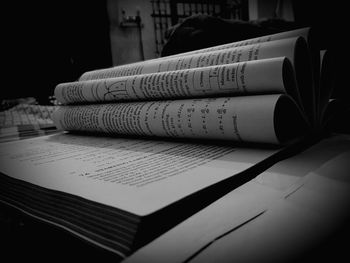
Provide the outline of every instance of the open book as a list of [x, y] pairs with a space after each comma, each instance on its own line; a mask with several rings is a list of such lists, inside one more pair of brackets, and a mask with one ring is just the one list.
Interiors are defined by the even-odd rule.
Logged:
[[[3, 144], [0, 151], [0, 200], [32, 215], [62, 227], [89, 241], [115, 252], [124, 257], [187, 217], [254, 176], [285, 156], [289, 148], [282, 147], [320, 127], [327, 100], [322, 98], [319, 86], [320, 65], [314, 50], [310, 29], [306, 28], [192, 52], [127, 65], [87, 72], [76, 82], [59, 84], [55, 90], [55, 96], [63, 104], [54, 114], [54, 120], [59, 129], [81, 133], [66, 133], [14, 143]], [[259, 147], [265, 144], [280, 146], [271, 148]]]
[[[310, 28], [297, 30], [187, 53], [178, 55], [88, 72], [82, 75], [79, 81], [71, 83], [62, 83], [56, 87], [55, 94], [58, 100], [65, 104], [55, 115], [56, 125], [65, 130], [74, 130], [115, 134], [124, 134], [192, 138], [228, 139], [246, 142], [283, 143], [298, 136], [306, 130], [313, 130], [320, 127], [328, 100], [323, 95], [329, 93], [323, 85], [321, 91], [319, 81], [320, 73], [319, 51], [316, 52]], [[326, 63], [323, 63], [321, 72], [328, 72]]]

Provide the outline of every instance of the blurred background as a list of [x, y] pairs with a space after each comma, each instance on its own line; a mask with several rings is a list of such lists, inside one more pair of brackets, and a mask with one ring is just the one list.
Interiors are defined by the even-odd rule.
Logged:
[[2, 39], [4, 45], [3, 76], [7, 81], [1, 87], [1, 100], [23, 97], [35, 97], [40, 104], [47, 104], [56, 85], [62, 82], [75, 81], [84, 71], [129, 63], [244, 39], [305, 26], [313, 26], [321, 33], [320, 46], [330, 49], [339, 44], [341, 36], [344, 36], [346, 31], [340, 32], [347, 16], [342, 14], [346, 9], [337, 1], [259, 0], [189, 0], [185, 1], [169, 0], [98, 0], [82, 1], [55, 0], [57, 1], [4, 1], [2, 9], [7, 15], [3, 22], [4, 33]]

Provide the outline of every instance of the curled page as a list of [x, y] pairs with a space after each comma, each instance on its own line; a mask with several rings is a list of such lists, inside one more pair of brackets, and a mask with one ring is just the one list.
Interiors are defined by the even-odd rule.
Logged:
[[295, 71], [295, 76], [300, 95], [300, 99], [293, 95], [294, 100], [302, 102], [300, 106], [304, 111], [311, 123], [314, 123], [315, 109], [315, 100], [311, 60], [307, 43], [303, 37], [296, 37], [249, 45], [236, 47], [210, 52], [178, 57], [172, 57], [168, 59], [158, 60], [152, 60], [139, 63], [124, 65], [112, 68], [93, 71], [83, 74], [80, 79], [82, 81], [87, 80], [113, 78], [119, 77], [145, 74], [159, 72], [174, 71], [192, 68], [196, 68], [235, 63], [239, 62], [257, 60], [280, 57], [285, 57], [290, 60]]
[[277, 58], [265, 59], [224, 65], [163, 72], [113, 78], [82, 81], [58, 84], [55, 90], [55, 96], [61, 103], [66, 104], [131, 100], [144, 100], [219, 96], [231, 96], [253, 94], [260, 94], [287, 93], [293, 97], [296, 101], [300, 101], [292, 65], [286, 57], [279, 57]]
[[185, 69], [227, 64], [245, 61], [257, 60], [276, 57], [282, 57], [284, 56], [291, 60], [292, 64], [294, 65], [296, 49], [299, 54], [301, 51], [301, 42], [305, 43], [305, 52], [307, 56], [307, 48], [305, 40], [299, 36], [295, 38], [291, 38], [243, 46], [241, 46], [220, 50], [215, 50], [211, 52], [201, 53], [178, 57], [170, 57], [169, 59], [155, 60], [150, 60], [138, 63], [128, 64], [106, 69], [101, 69], [84, 73], [80, 78], [80, 81], [96, 79], [101, 79], [126, 76], [138, 75], [150, 73], [169, 71]]
[[242, 46], [249, 45], [277, 40], [296, 37], [302, 37], [309, 43], [311, 40], [311, 33], [312, 31], [310, 27], [304, 27], [306, 28], [302, 28], [294, 30], [268, 35], [258, 37], [230, 43], [215, 46], [207, 48], [201, 49], [173, 55], [159, 58], [157, 59], [166, 59], [171, 57], [175, 57], [194, 54], [210, 52], [217, 50], [227, 49], [230, 48]]
[[302, 115], [298, 107], [292, 99], [286, 95], [263, 95], [196, 99], [161, 101], [137, 102], [110, 104], [99, 104], [68, 106], [61, 107], [54, 114], [54, 121], [58, 128], [70, 131], [93, 132], [105, 133], [114, 135], [121, 134], [125, 135], [152, 136], [183, 138], [214, 139], [261, 143], [279, 144], [297, 136], [305, 127]]
[[[285, 32], [249, 39], [231, 43], [216, 46], [197, 50], [192, 51], [178, 54], [154, 59], [147, 61], [153, 61], [168, 60], [176, 57], [180, 57], [192, 55], [197, 54], [210, 52], [227, 49], [235, 48], [243, 46], [256, 44], [278, 40], [282, 39], [298, 37], [303, 37], [309, 44], [311, 41], [311, 28], [307, 27], [306, 28], [302, 28]], [[88, 75], [97, 71], [88, 71], [81, 77], [81, 81]], [[128, 65], [140, 65], [148, 62], [136, 62]], [[117, 66], [113, 68], [120, 68]]]

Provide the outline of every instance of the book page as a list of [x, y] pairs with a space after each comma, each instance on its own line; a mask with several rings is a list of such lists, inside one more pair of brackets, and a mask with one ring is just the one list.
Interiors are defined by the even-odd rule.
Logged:
[[[344, 239], [337, 233], [348, 233], [343, 230], [347, 229], [349, 217], [350, 186], [349, 181], [349, 160], [350, 156], [349, 139], [343, 141], [346, 145], [339, 153], [330, 158], [319, 162], [317, 167], [303, 178], [304, 184], [296, 191], [272, 205], [262, 216], [214, 242], [189, 262], [208, 262], [214, 258], [219, 262], [227, 260], [242, 262], [255, 262], [259, 261], [280, 262], [288, 260], [296, 261], [309, 255], [310, 251], [319, 253], [316, 258], [321, 258], [324, 254], [319, 250], [331, 248], [331, 251], [338, 252], [343, 249], [333, 250], [334, 244], [346, 243], [344, 234]], [[331, 150], [334, 154], [342, 143], [336, 143], [334, 147], [323, 149], [327, 153]], [[337, 257], [336, 253], [326, 253], [328, 259]], [[313, 152], [317, 156], [319, 152]], [[336, 240], [340, 242], [333, 243]], [[290, 172], [289, 168], [286, 173]], [[317, 254], [311, 253], [312, 256]]]
[[[199, 99], [189, 100], [158, 101], [146, 102], [136, 102], [112, 104], [97, 104], [78, 106], [63, 106], [54, 113], [54, 121], [58, 128], [63, 130], [93, 132], [112, 134], [123, 134], [143, 136], [153, 136], [183, 138], [232, 140], [243, 142], [254, 142], [278, 144], [280, 142], [275, 132], [275, 109], [278, 101], [291, 100], [288, 96], [276, 95], [264, 95]], [[289, 128], [292, 120], [285, 123]], [[287, 113], [287, 108], [278, 114]], [[295, 115], [295, 119], [299, 116]]]
[[243, 46], [273, 41], [282, 39], [298, 37], [302, 37], [308, 42], [309, 42], [310, 34], [310, 29], [312, 29], [308, 27], [306, 28], [302, 28], [294, 30], [268, 35], [263, 36], [245, 40], [225, 44], [197, 50], [187, 52], [159, 58], [156, 59], [166, 59], [174, 57], [191, 55], [194, 54], [204, 53], [209, 52], [226, 49]]
[[128, 100], [162, 99], [188, 97], [201, 97], [217, 95], [235, 95], [273, 93], [297, 93], [296, 83], [294, 77], [294, 72], [291, 66], [285, 65], [290, 62], [284, 57], [275, 58], [236, 63], [224, 65], [182, 70], [147, 74], [115, 78], [65, 83], [59, 84], [55, 89], [55, 95], [56, 99], [65, 104], [71, 104], [79, 102], [98, 102]]
[[[128, 65], [134, 68], [133, 74], [140, 74], [140, 67], [145, 63], [149, 61], [153, 62], [163, 60], [168, 60], [177, 57], [186, 56], [203, 53], [217, 51], [219, 50], [235, 48], [243, 46], [256, 44], [278, 40], [282, 39], [298, 37], [300, 36], [304, 38], [308, 43], [309, 41], [310, 28], [302, 28], [294, 30], [270, 35], [269, 35], [241, 41], [216, 46], [188, 52], [159, 58], [141, 62], [137, 62], [129, 64]], [[85, 73], [81, 76], [80, 80], [91, 79], [93, 74], [94, 76], [97, 71], [90, 71]], [[113, 69], [119, 68], [121, 66], [117, 66]]]
[[299, 105], [304, 111], [310, 122], [314, 123], [315, 113], [315, 88], [313, 84], [313, 79], [311, 63], [308, 47], [305, 41], [302, 37], [297, 37], [266, 42], [257, 44], [238, 47], [205, 53], [196, 54], [182, 57], [177, 57], [164, 60], [152, 60], [137, 64], [124, 65], [108, 69], [98, 70], [86, 73], [81, 76], [80, 80], [102, 79], [144, 74], [159, 72], [172, 71], [184, 69], [205, 67], [210, 66], [227, 64], [248, 61], [279, 57], [287, 57], [291, 62], [295, 72], [295, 77], [298, 89], [298, 94], [292, 94], [295, 101], [302, 101]]
[[232, 191], [197, 213], [179, 224], [148, 244], [139, 249], [134, 253], [125, 259], [123, 263], [149, 262], [156, 263], [175, 263], [188, 262], [188, 259], [195, 255], [214, 241], [219, 237], [233, 231], [251, 220], [254, 220], [266, 211], [269, 203], [279, 198], [281, 194], [277, 191], [250, 181]]
[[237, 148], [231, 145], [174, 142], [158, 140], [145, 140], [122, 138], [83, 136], [67, 134], [52, 135], [11, 143], [2, 144], [0, 151], [0, 172], [8, 176], [50, 189], [60, 191], [82, 197], [97, 202], [124, 210], [137, 215], [147, 215], [182, 198], [239, 173], [273, 155], [279, 151], [275, 149], [267, 149]]
[[211, 52], [195, 54], [191, 55], [159, 60], [151, 60], [138, 63], [123, 65], [107, 69], [102, 69], [84, 73], [80, 78], [80, 81], [86, 80], [112, 78], [115, 77], [128, 76], [159, 72], [169, 71], [218, 65], [234, 63], [238, 62], [286, 56], [291, 61], [294, 66], [296, 44], [304, 40], [300, 37], [298, 38], [291, 38], [256, 44], [244, 46], [240, 46], [222, 50], [218, 50]]
[[[346, 156], [350, 148], [350, 141], [349, 136], [341, 136], [337, 135], [316, 144], [297, 155], [279, 162], [260, 174], [252, 180], [224, 196], [153, 241], [137, 251], [123, 262], [128, 263], [144, 261], [151, 262], [184, 262], [193, 255], [212, 244], [230, 230], [235, 229], [234, 234], [243, 223], [267, 210], [280, 198], [290, 199], [296, 193], [299, 203], [304, 206], [309, 200], [303, 196], [298, 196], [298, 192], [308, 186], [308, 182], [315, 182], [314, 172], [323, 170], [328, 177], [344, 182], [350, 182], [346, 172]], [[317, 208], [325, 208], [344, 212], [349, 210], [344, 206], [347, 202], [338, 202], [335, 192], [324, 195], [325, 190], [342, 191], [338, 197], [344, 197], [344, 193], [349, 194], [348, 185], [339, 188], [339, 183], [323, 180], [312, 186], [323, 186], [316, 189], [323, 195], [317, 202], [310, 202], [310, 208], [314, 209], [316, 204], [321, 205]], [[331, 163], [331, 169], [325, 169]], [[299, 190], [295, 192], [297, 186]], [[259, 220], [257, 217], [254, 221]]]

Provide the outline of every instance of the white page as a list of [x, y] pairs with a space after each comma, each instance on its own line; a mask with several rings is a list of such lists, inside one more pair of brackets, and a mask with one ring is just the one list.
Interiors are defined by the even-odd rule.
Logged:
[[173, 55], [159, 58], [157, 58], [157, 60], [189, 55], [202, 53], [215, 51], [225, 49], [248, 45], [273, 41], [283, 39], [297, 37], [301, 36], [302, 37], [308, 42], [309, 42], [310, 32], [310, 28], [306, 27], [308, 28], [302, 28], [294, 30], [278, 33], [270, 35], [267, 35], [255, 38], [239, 41], [231, 43], [224, 44], [202, 49], [192, 51]]
[[[277, 201], [278, 204], [297, 211], [306, 211], [306, 215], [318, 215], [322, 208], [332, 211], [339, 211], [342, 207], [345, 212], [346, 196], [349, 196], [349, 186], [325, 179], [318, 180], [321, 173], [331, 175], [333, 170], [339, 170], [339, 166], [343, 167], [341, 181], [346, 180], [346, 166], [341, 164], [346, 160], [346, 153], [350, 148], [350, 137], [338, 135], [322, 141], [297, 155], [277, 163], [256, 177], [251, 181], [229, 193], [206, 208], [191, 217], [142, 248], [126, 259], [124, 263], [143, 262], [183, 262], [222, 235], [272, 207], [276, 205], [276, 200], [287, 197], [289, 202]], [[207, 255], [205, 249], [199, 256], [199, 262], [209, 254], [213, 260], [214, 256], [218, 256], [218, 260], [251, 259], [250, 247], [246, 249], [246, 244], [254, 241], [254, 231], [248, 230], [243, 230], [239, 228], [228, 235], [227, 240], [233, 239], [227, 242], [216, 241], [206, 249], [210, 250]], [[324, 213], [322, 218], [332, 218], [332, 213]], [[314, 193], [312, 199], [305, 199], [310, 193], [312, 188]], [[242, 228], [249, 229], [249, 223]], [[307, 209], [316, 211], [310, 213]], [[290, 215], [291, 210], [285, 214]], [[248, 232], [252, 235], [245, 236]], [[319, 183], [313, 183], [317, 179]], [[221, 253], [228, 256], [220, 256]], [[254, 220], [259, 221], [259, 217]], [[313, 202], [318, 200], [318, 203]]]
[[283, 199], [278, 199], [278, 201], [264, 213], [264, 214], [233, 232], [217, 240], [190, 261], [192, 263], [229, 262], [296, 262], [295, 257], [317, 242], [324, 234], [320, 229], [325, 225], [317, 219], [321, 215], [295, 205]]
[[[254, 180], [259, 183], [277, 190], [287, 190], [286, 194], [288, 195], [292, 192], [296, 190], [305, 183], [306, 176], [320, 168], [326, 163], [339, 155], [346, 153], [350, 148], [350, 137], [340, 134], [324, 139], [303, 152], [302, 153], [277, 163], [256, 177]], [[288, 189], [292, 183], [298, 188]]]
[[[173, 58], [187, 56], [204, 53], [217, 51], [227, 49], [235, 48], [243, 46], [257, 44], [277, 40], [296, 37], [302, 36], [307, 42], [309, 42], [310, 28], [302, 28], [300, 29], [294, 30], [255, 38], [236, 42], [225, 44], [203, 49], [193, 51], [154, 59], [146, 61], [128, 64], [133, 70], [127, 74], [130, 75], [141, 74], [142, 65], [151, 61], [152, 63], [157, 61], [173, 59]], [[83, 74], [80, 79], [81, 80], [89, 79], [99, 71], [101, 72], [101, 70], [93, 70], [95, 71], [90, 71]], [[117, 66], [112, 69], [120, 68], [120, 66]]]
[[281, 196], [281, 192], [259, 184], [253, 181], [251, 181], [229, 193], [212, 204], [181, 223], [148, 244], [138, 250], [122, 262], [125, 263], [148, 262], [157, 262], [178, 263], [183, 262], [189, 258], [195, 253], [207, 245], [218, 237], [236, 228], [255, 217], [265, 212], [270, 202]]
[[243, 171], [277, 152], [277, 150], [236, 148], [232, 146], [223, 146], [144, 140], [82, 136], [59, 134], [25, 141], [3, 144], [0, 151], [0, 158], [1, 172], [11, 177], [29, 182], [44, 187], [65, 192], [108, 205], [139, 215], [145, 215], [153, 212], [173, 202], [215, 183], [223, 180]]
[[110, 134], [128, 134], [148, 136], [159, 136], [185, 138], [231, 140], [246, 142], [279, 143], [275, 130], [274, 120], [276, 104], [283, 95], [265, 95], [199, 99], [163, 101], [104, 104], [77, 106], [63, 106], [54, 113], [54, 121], [59, 129], [109, 133]]
[[267, 207], [267, 212], [241, 228], [216, 241], [197, 256], [191, 262], [210, 262], [214, 259], [220, 262], [230, 262], [234, 261], [245, 262], [250, 262], [254, 261], [265, 262], [284, 260], [292, 260], [291, 256], [295, 256], [322, 241], [349, 220], [350, 191], [349, 176], [350, 137], [346, 135], [338, 135], [324, 140], [302, 153], [293, 157], [278, 163], [260, 175], [254, 180], [261, 182], [266, 179], [263, 185], [276, 189], [277, 183], [270, 180], [270, 172], [280, 173], [280, 177], [289, 176], [300, 178], [295, 185], [297, 189], [292, 186], [289, 190], [285, 191], [286, 197]]
[[350, 180], [349, 176], [350, 172], [350, 147], [348, 147], [348, 151], [340, 154], [334, 157], [330, 160], [324, 163], [321, 167], [310, 173], [304, 178], [302, 187], [299, 188], [295, 191], [288, 195], [287, 199], [291, 202], [300, 206], [316, 212], [322, 213], [324, 216], [322, 217], [324, 222], [328, 222], [329, 226], [333, 225], [338, 222], [347, 218], [350, 214], [348, 210], [350, 206]]
[[[97, 80], [63, 83], [58, 85], [55, 89], [55, 97], [62, 103], [67, 104], [79, 102], [96, 102], [128, 100], [162, 99], [188, 97], [200, 97], [216, 95], [235, 95], [273, 93], [286, 93], [284, 85], [286, 79], [292, 80], [294, 75], [293, 70], [287, 71], [285, 66], [287, 58], [283, 57], [267, 59], [199, 68], [146, 74]], [[296, 83], [288, 83], [296, 89]]]
[[303, 185], [284, 199], [272, 204], [262, 216], [239, 229], [216, 241], [197, 256], [189, 262], [213, 262], [213, 260], [220, 262], [251, 262], [255, 261], [264, 262], [293, 260], [293, 257], [300, 256], [304, 252], [325, 241], [348, 222], [350, 214], [348, 209], [350, 205], [350, 181], [348, 177], [350, 169], [349, 163], [350, 153], [350, 146], [348, 151], [340, 154], [327, 161], [316, 170], [306, 175]]
[[[145, 61], [140, 63], [123, 65], [111, 68], [97, 70], [85, 73], [81, 76], [80, 81], [96, 79], [101, 79], [126, 76], [138, 75], [150, 73], [171, 71], [185, 69], [206, 67], [215, 65], [219, 65], [235, 63], [245, 61], [259, 60], [263, 59], [281, 57], [287, 57], [292, 63], [294, 65], [296, 47], [299, 45], [302, 39], [295, 37], [294, 38], [290, 38], [255, 44], [251, 45], [234, 47], [229, 49], [217, 50], [210, 52], [159, 60], [153, 60]], [[305, 53], [307, 51], [305, 45]]]

